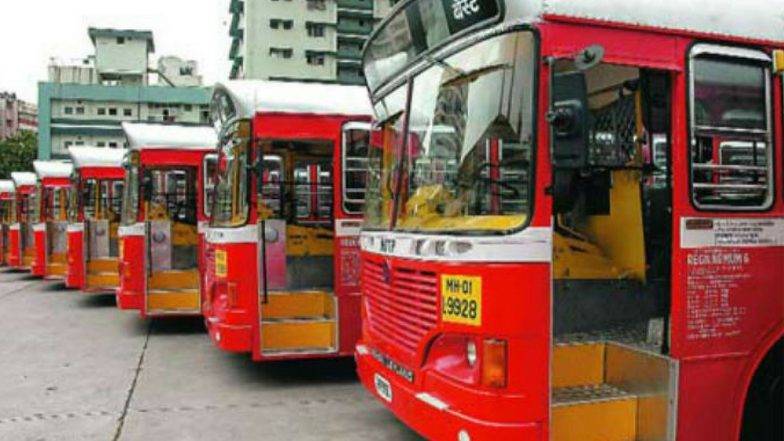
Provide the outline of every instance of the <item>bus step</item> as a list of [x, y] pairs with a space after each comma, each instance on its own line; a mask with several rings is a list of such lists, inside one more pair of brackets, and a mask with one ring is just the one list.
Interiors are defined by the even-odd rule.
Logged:
[[665, 440], [671, 425], [672, 408], [669, 395], [673, 381], [677, 381], [677, 367], [674, 361], [664, 356], [636, 347], [609, 341], [579, 342], [558, 344], [553, 347], [552, 361], [552, 440], [557, 441], [592, 441]]
[[198, 313], [201, 309], [201, 301], [199, 289], [189, 288], [185, 289], [151, 289], [147, 296], [147, 307], [148, 311], [161, 312], [189, 312]]
[[267, 303], [261, 305], [261, 316], [263, 321], [291, 318], [297, 319], [300, 318], [333, 318], [335, 315], [335, 301], [334, 297], [331, 293], [322, 291], [304, 291], [300, 292], [273, 292], [269, 293]]
[[149, 278], [148, 286], [154, 290], [158, 289], [165, 290], [176, 290], [199, 289], [199, 274], [197, 270], [168, 270], [155, 272]]
[[336, 347], [336, 323], [334, 319], [287, 319], [261, 322], [261, 348], [263, 353], [271, 352], [310, 352], [325, 353], [334, 352]]
[[112, 258], [97, 258], [87, 261], [87, 272], [93, 274], [119, 272], [118, 263], [118, 259]]
[[103, 289], [101, 288], [111, 289], [116, 288], [119, 284], [119, 273], [115, 271], [116, 272], [107, 272], [91, 273], [87, 275], [86, 286], [91, 289]]
[[67, 271], [67, 266], [62, 263], [48, 263], [46, 271], [47, 276], [64, 276]]
[[553, 392], [552, 427], [553, 441], [633, 441], [637, 439], [637, 397], [608, 384], [593, 385], [556, 389]]

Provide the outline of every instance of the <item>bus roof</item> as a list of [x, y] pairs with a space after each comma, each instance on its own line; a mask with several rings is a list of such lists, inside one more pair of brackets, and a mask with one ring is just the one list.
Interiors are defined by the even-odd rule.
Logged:
[[371, 116], [373, 112], [366, 88], [362, 86], [257, 80], [250, 81], [242, 80], [218, 83], [215, 88], [215, 95], [226, 94], [231, 100], [235, 111], [233, 116], [244, 118], [250, 118], [261, 112], [270, 112], [300, 114], [334, 115], [357, 116]]
[[127, 150], [87, 146], [74, 146], [69, 148], [69, 153], [76, 169], [87, 167], [93, 167], [116, 168], [122, 167], [123, 160], [126, 154]]
[[12, 180], [0, 180], [0, 193], [13, 193], [15, 192], [15, 188], [14, 183]]
[[212, 127], [197, 126], [149, 124], [123, 122], [122, 127], [128, 141], [131, 150], [160, 149], [171, 149], [214, 150], [217, 145], [217, 135]]
[[36, 185], [37, 181], [37, 177], [35, 173], [29, 172], [11, 172], [11, 178], [16, 188], [23, 186], [27, 186]]
[[70, 162], [54, 161], [42, 161], [34, 161], [33, 165], [36, 173], [39, 178], [69, 178], [73, 172], [73, 166]]
[[512, 17], [517, 15], [542, 18], [550, 16], [558, 16], [666, 29], [691, 33], [696, 33], [763, 41], [784, 42], [784, 0], [689, 0], [667, 1], [632, 0], [596, 0], [584, 1], [562, 0], [514, 0], [507, 2], [507, 7]]

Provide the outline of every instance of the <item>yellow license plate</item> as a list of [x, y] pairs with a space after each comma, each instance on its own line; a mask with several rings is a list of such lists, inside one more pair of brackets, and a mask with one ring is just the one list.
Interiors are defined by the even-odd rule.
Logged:
[[480, 326], [482, 321], [482, 278], [475, 276], [451, 275], [441, 275], [441, 314], [442, 322], [462, 324], [474, 326]]
[[215, 273], [217, 277], [226, 277], [228, 272], [227, 259], [227, 254], [225, 250], [215, 250]]

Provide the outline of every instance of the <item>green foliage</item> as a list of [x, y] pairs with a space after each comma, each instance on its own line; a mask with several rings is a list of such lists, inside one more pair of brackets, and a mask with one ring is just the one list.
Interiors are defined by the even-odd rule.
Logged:
[[0, 141], [0, 179], [10, 179], [10, 173], [17, 171], [33, 171], [33, 162], [37, 156], [37, 134], [27, 131], [20, 131], [16, 136]]

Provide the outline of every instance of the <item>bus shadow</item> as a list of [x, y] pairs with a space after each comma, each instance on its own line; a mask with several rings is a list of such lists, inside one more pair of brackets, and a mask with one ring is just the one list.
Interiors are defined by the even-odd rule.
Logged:
[[116, 306], [115, 296], [112, 294], [90, 294], [78, 293], [79, 297], [78, 303], [80, 307], [91, 308], [107, 308]]
[[181, 335], [206, 334], [206, 330], [203, 317], [170, 317], [149, 319], [151, 330], [151, 335]]
[[240, 380], [248, 383], [281, 386], [290, 386], [328, 383], [333, 384], [346, 384], [359, 382], [355, 371], [356, 367], [352, 357], [346, 357], [334, 359], [320, 359], [255, 362], [251, 360], [249, 354], [231, 354], [232, 364]]
[[69, 292], [70, 290], [66, 287], [64, 282], [60, 281], [44, 281], [45, 285], [42, 289], [43, 292]]

